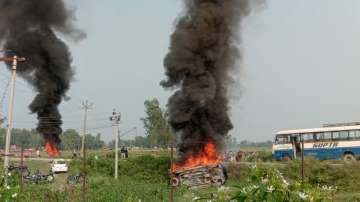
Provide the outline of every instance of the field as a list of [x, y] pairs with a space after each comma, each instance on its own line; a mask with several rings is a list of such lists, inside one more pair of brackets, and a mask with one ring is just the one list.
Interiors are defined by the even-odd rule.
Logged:
[[[128, 160], [121, 160], [119, 163], [119, 180], [113, 179], [114, 168], [113, 153], [109, 152], [89, 151], [85, 172], [88, 174], [85, 193], [86, 201], [120, 201], [133, 202], [144, 201], [148, 202], [157, 201], [168, 201], [169, 193], [167, 181], [168, 177], [168, 169], [170, 164], [169, 151], [132, 151]], [[301, 181], [301, 177], [300, 162], [296, 161], [285, 163], [256, 161], [258, 162], [245, 162], [228, 164], [229, 180], [225, 186], [227, 191], [224, 193], [216, 187], [212, 188], [189, 190], [184, 187], [176, 188], [174, 197], [176, 202], [186, 202], [195, 199], [199, 201], [206, 201], [210, 199], [213, 201], [230, 201], [225, 198], [233, 196], [239, 191], [236, 187], [241, 186], [246, 182], [255, 164], [260, 169], [276, 169], [280, 171], [288, 181]], [[305, 180], [308, 185], [315, 185], [336, 187], [336, 193], [334, 201], [360, 201], [360, 195], [357, 191], [360, 190], [360, 174], [358, 171], [360, 167], [360, 163], [347, 164], [332, 161], [326, 162], [320, 162], [313, 159], [306, 159], [305, 164]], [[80, 184], [71, 186], [66, 184], [67, 173], [56, 175], [54, 183], [47, 185], [27, 185], [26, 183], [21, 191], [16, 188], [16, 183], [10, 191], [14, 191], [19, 194], [10, 200], [15, 201], [83, 201], [82, 188]], [[32, 171], [37, 170], [45, 173], [49, 170], [49, 161], [28, 160], [24, 162]], [[83, 171], [82, 160], [74, 160], [70, 163], [71, 173]], [[222, 192], [226, 197], [220, 198]]]

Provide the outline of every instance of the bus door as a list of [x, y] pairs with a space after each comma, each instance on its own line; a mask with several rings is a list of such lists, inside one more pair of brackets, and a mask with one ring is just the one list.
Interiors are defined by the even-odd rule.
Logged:
[[300, 138], [301, 140], [300, 136], [292, 136], [291, 139], [293, 150], [294, 159], [298, 159], [296, 158], [301, 156], [301, 143]]

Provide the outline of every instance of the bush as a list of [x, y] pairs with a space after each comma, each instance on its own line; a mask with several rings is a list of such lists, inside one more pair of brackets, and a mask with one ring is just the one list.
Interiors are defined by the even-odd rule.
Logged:
[[272, 152], [270, 151], [259, 151], [258, 153], [259, 159], [263, 162], [271, 162], [273, 159]]
[[[87, 180], [86, 193], [86, 197], [87, 201], [96, 202], [118, 201], [121, 202], [135, 202], [144, 201], [149, 202], [168, 201], [168, 188], [167, 183], [155, 183], [137, 182], [127, 177], [122, 177], [117, 180], [108, 177], [94, 176]], [[78, 202], [82, 201], [82, 194], [81, 185], [68, 188], [64, 191], [56, 191], [44, 186], [35, 185], [33, 186], [27, 186], [19, 196], [18, 201], [55, 202], [61, 202], [65, 201]], [[181, 198], [186, 190], [179, 188], [175, 194], [175, 198]]]
[[[126, 160], [120, 160], [119, 163], [118, 172], [120, 177], [123, 176], [131, 177], [135, 180], [147, 181], [156, 182], [163, 182], [168, 179], [170, 164], [170, 157], [164, 156], [155, 157], [153, 156], [148, 155], [144, 156], [141, 156], [130, 158]], [[114, 176], [114, 159], [103, 156], [101, 157], [90, 156], [86, 162], [86, 173], [92, 176], [95, 176], [99, 174], [103, 176], [112, 177]], [[72, 170], [76, 172], [83, 171], [83, 164], [81, 160], [78, 160], [71, 163]]]
[[[327, 162], [323, 162], [316, 160], [313, 158], [306, 158], [304, 162], [304, 174], [306, 182], [312, 185], [318, 185], [316, 184], [325, 185], [329, 185], [338, 187], [340, 191], [353, 192], [358, 192], [360, 189], [360, 174], [358, 171], [360, 167], [359, 163], [349, 164], [336, 164]], [[301, 180], [301, 162], [297, 160], [288, 163], [283, 170], [284, 174], [291, 179], [296, 180]]]
[[[88, 198], [91, 198], [91, 201], [95, 202], [110, 201], [121, 201], [138, 202], [139, 200], [149, 202], [168, 201], [168, 187], [167, 183], [146, 183], [132, 180], [132, 178], [126, 177], [122, 177], [117, 180], [106, 178], [91, 180], [89, 190]], [[183, 196], [184, 190], [179, 189], [176, 195], [178, 197]]]
[[236, 186], [235, 187], [237, 190], [235, 194], [232, 199], [233, 200], [241, 202], [270, 201], [268, 202], [287, 201], [291, 202], [312, 201], [332, 201], [335, 193], [335, 189], [325, 186], [313, 186], [307, 183], [302, 184], [297, 181], [291, 182], [292, 181], [287, 181], [279, 171], [273, 168], [264, 168], [254, 167], [250, 173], [247, 181], [243, 183]]
[[5, 177], [3, 174], [0, 178], [0, 195], [1, 201], [9, 201], [7, 202], [15, 201], [17, 200], [20, 189], [19, 184], [19, 176], [15, 176], [10, 173], [9, 174], [6, 178], [7, 178], [7, 184], [5, 184]]
[[242, 164], [229, 164], [227, 168], [228, 170], [228, 177], [230, 181], [242, 181], [246, 180], [248, 175], [251, 170], [249, 166]]
[[134, 177], [139, 180], [162, 182], [166, 181], [168, 178], [169, 174], [170, 162], [170, 158], [165, 156], [161, 157], [145, 156], [140, 156], [135, 158], [131, 158], [127, 161], [122, 161], [119, 166], [119, 173], [122, 175], [131, 176], [129, 177]]

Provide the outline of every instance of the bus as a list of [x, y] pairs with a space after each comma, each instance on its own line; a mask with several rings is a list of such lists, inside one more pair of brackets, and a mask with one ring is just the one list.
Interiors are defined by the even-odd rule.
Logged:
[[337, 160], [354, 161], [360, 158], [360, 123], [355, 125], [343, 124], [327, 124], [320, 128], [301, 129], [280, 131], [276, 133], [276, 135], [272, 150], [274, 159], [278, 161], [285, 161], [300, 158], [302, 154], [306, 157], [310, 156], [320, 160]]

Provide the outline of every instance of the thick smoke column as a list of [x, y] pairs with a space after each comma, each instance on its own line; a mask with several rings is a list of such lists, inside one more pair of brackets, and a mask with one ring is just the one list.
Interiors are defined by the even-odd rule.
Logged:
[[164, 61], [166, 72], [167, 80], [161, 82], [162, 87], [173, 89], [179, 89], [170, 98], [168, 103], [170, 124], [178, 136], [179, 141], [178, 145], [180, 158], [180, 162], [190, 155], [197, 154], [203, 148], [207, 141], [213, 141], [218, 149], [216, 150], [221, 150], [224, 137], [233, 127], [228, 114], [229, 109], [228, 105], [227, 92], [228, 86], [231, 82], [231, 74], [237, 60], [241, 59], [241, 53], [233, 43], [239, 36], [240, 24], [245, 17], [249, 14], [250, 8], [250, 0], [184, 0], [185, 10], [184, 16], [179, 19], [176, 29], [171, 38], [171, 43], [169, 52]]
[[74, 70], [71, 65], [72, 58], [67, 46], [55, 33], [61, 33], [65, 36], [77, 40], [83, 37], [85, 34], [73, 27], [74, 16], [72, 11], [66, 9], [63, 0], [0, 0], [0, 44], [4, 49], [13, 51], [13, 53], [7, 52], [8, 56], [12, 56], [14, 53], [27, 59], [26, 63], [19, 64], [18, 73], [32, 85], [37, 94], [29, 107], [32, 113], [36, 113], [39, 121], [37, 129], [47, 141], [58, 145], [60, 141], [61, 128], [62, 122], [58, 107], [62, 100], [66, 97], [66, 93], [69, 89], [74, 74]]

